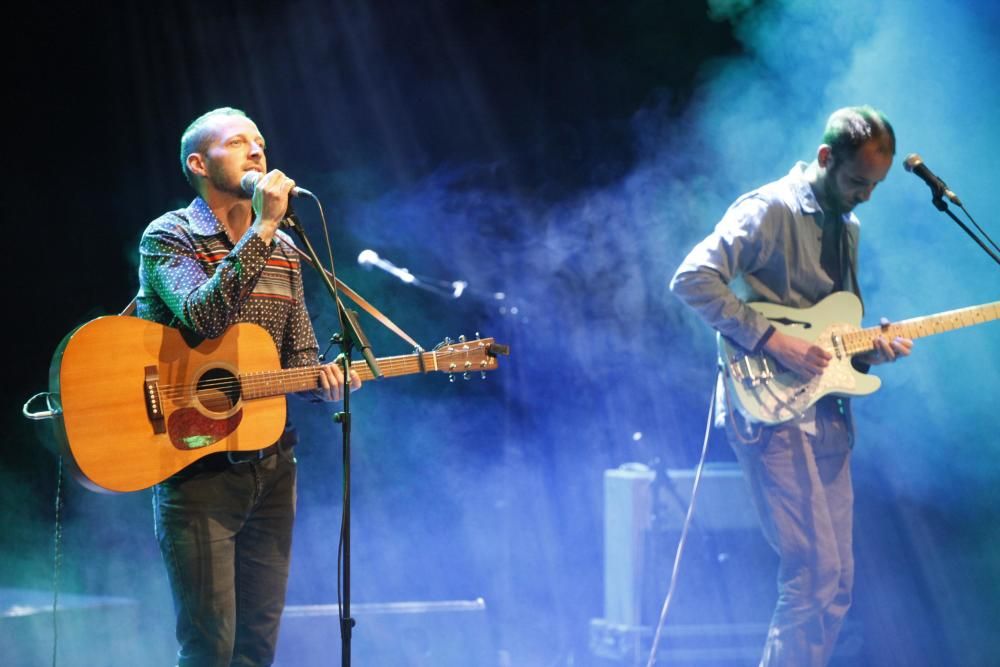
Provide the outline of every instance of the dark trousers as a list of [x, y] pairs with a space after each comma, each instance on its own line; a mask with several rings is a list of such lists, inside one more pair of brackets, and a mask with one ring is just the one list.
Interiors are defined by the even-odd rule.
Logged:
[[293, 451], [283, 449], [263, 459], [233, 463], [223, 454], [212, 454], [154, 487], [153, 501], [155, 528], [172, 590], [176, 615], [176, 635], [179, 643], [178, 660], [179, 667], [263, 666], [273, 662], [288, 576], [296, 497], [296, 470]]
[[827, 398], [817, 404], [816, 434], [804, 432], [795, 424], [785, 424], [761, 429], [759, 441], [750, 445], [735, 435], [731, 423], [727, 433], [748, 482], [764, 535], [779, 555], [778, 597], [760, 666], [821, 667], [828, 663], [852, 598], [854, 567], [852, 544], [853, 516], [853, 491], [850, 468], [852, 437], [849, 416], [842, 414], [836, 400]]

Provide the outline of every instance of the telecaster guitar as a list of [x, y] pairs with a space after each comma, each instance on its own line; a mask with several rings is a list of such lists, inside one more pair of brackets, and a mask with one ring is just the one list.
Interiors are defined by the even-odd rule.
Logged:
[[[190, 346], [180, 331], [133, 317], [107, 316], [89, 322], [66, 337], [57, 350], [50, 369], [50, 391], [58, 411], [55, 433], [77, 479], [91, 490], [118, 492], [134, 491], [152, 486], [206, 455], [218, 452], [251, 451], [265, 448], [279, 439], [285, 424], [286, 411], [285, 394], [318, 388], [319, 366], [281, 369], [276, 347], [266, 330], [254, 324], [236, 324], [219, 337]], [[432, 351], [377, 359], [385, 377], [438, 371], [448, 373], [485, 372], [497, 368], [497, 354], [508, 354], [509, 349], [490, 338], [443, 343]], [[351, 364], [364, 381], [373, 377], [363, 360]]]
[[863, 308], [857, 297], [850, 292], [836, 292], [810, 308], [796, 309], [765, 303], [753, 303], [749, 305], [762, 314], [781, 332], [819, 345], [833, 356], [824, 373], [807, 381], [782, 366], [765, 353], [752, 354], [719, 335], [720, 358], [729, 395], [743, 415], [752, 421], [768, 424], [781, 423], [800, 416], [825, 395], [857, 396], [871, 394], [882, 385], [878, 377], [856, 371], [851, 364], [852, 357], [875, 349], [875, 339], [881, 335], [890, 340], [898, 336], [914, 339], [1000, 319], [1000, 301], [892, 323], [886, 327], [859, 328]]

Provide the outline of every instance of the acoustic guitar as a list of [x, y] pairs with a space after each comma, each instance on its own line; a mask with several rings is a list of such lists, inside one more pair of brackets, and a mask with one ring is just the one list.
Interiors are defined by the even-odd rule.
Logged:
[[[68, 335], [58, 347], [50, 368], [50, 392], [57, 414], [54, 420], [57, 439], [75, 477], [89, 489], [107, 492], [128, 492], [150, 487], [211, 453], [260, 450], [278, 441], [286, 421], [285, 394], [318, 388], [320, 366], [281, 369], [275, 343], [261, 326], [245, 323], [234, 325], [219, 338], [189, 341], [181, 331], [134, 317], [108, 316], [93, 320]], [[497, 368], [497, 356], [510, 351], [490, 338], [471, 340], [462, 338], [454, 342], [449, 339], [433, 350], [377, 359], [385, 377], [434, 372], [453, 374], [484, 373]], [[373, 377], [363, 359], [350, 366], [364, 381]]]

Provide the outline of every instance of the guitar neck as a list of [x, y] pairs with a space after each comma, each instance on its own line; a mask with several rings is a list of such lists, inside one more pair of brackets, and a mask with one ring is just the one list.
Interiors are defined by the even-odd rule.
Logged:
[[[386, 377], [394, 377], [438, 370], [435, 352], [423, 352], [412, 354], [377, 358], [379, 369]], [[363, 359], [352, 361], [351, 370], [357, 373], [363, 382], [374, 378], [373, 373]]]
[[[243, 397], [249, 399], [263, 398], [315, 389], [319, 386], [320, 365], [251, 373], [240, 374]], [[392, 377], [439, 370], [434, 351], [378, 358], [378, 365], [384, 376]], [[364, 360], [352, 361], [351, 368], [363, 381], [372, 380], [374, 376]]]
[[920, 317], [893, 323], [885, 327], [876, 326], [858, 330], [844, 336], [845, 348], [850, 355], [865, 353], [875, 348], [875, 339], [880, 336], [890, 340], [899, 337], [915, 339], [1000, 319], [1000, 301], [992, 303], [958, 309], [924, 317]]

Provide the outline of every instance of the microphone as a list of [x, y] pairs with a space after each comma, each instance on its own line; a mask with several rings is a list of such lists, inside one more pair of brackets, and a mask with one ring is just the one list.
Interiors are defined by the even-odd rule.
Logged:
[[[468, 286], [467, 282], [459, 280], [450, 282], [415, 275], [405, 268], [398, 267], [388, 260], [381, 258], [374, 250], [366, 249], [358, 255], [358, 264], [368, 269], [376, 267], [394, 276], [404, 283], [427, 290], [439, 295], [448, 295], [456, 299], [462, 295]], [[493, 296], [498, 299], [504, 299], [502, 292]]]
[[906, 171], [913, 173], [923, 180], [931, 189], [935, 198], [946, 197], [956, 205], [961, 207], [962, 203], [956, 194], [948, 188], [945, 182], [935, 175], [923, 162], [921, 157], [917, 153], [912, 153], [904, 159], [904, 167]]
[[[241, 189], [248, 195], [252, 197], [255, 191], [257, 182], [262, 178], [263, 174], [255, 171], [249, 171], [244, 174], [240, 181]], [[304, 196], [314, 197], [313, 193], [306, 189], [296, 186], [290, 190], [289, 195], [293, 197]]]
[[396, 277], [403, 282], [409, 284], [418, 282], [415, 276], [410, 273], [408, 269], [395, 266], [392, 262], [381, 258], [374, 250], [366, 249], [359, 254], [358, 259], [359, 265], [369, 268], [373, 266], [378, 268]]

